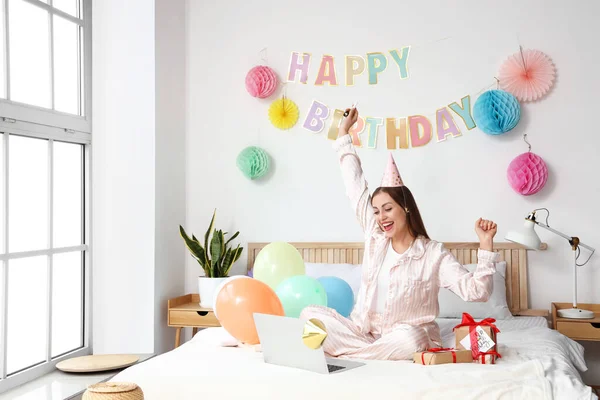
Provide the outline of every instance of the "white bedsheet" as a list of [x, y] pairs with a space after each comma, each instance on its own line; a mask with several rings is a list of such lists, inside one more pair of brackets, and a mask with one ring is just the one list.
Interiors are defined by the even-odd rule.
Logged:
[[[113, 377], [112, 381], [128, 381], [137, 383], [144, 392], [146, 400], [166, 399], [361, 399], [373, 397], [378, 400], [403, 398], [410, 399], [562, 399], [569, 400], [598, 398], [582, 382], [578, 371], [586, 371], [582, 346], [548, 327], [544, 318], [518, 317], [511, 320], [497, 321], [499, 350], [502, 356], [495, 365], [465, 364], [451, 364], [432, 366], [423, 366], [407, 361], [379, 361], [367, 360], [365, 366], [337, 374], [322, 375], [296, 369], [264, 364], [261, 353], [250, 348], [224, 347], [219, 343], [227, 335], [222, 328], [211, 328], [200, 331], [192, 340], [174, 350], [129, 368]], [[439, 320], [444, 346], [454, 346], [452, 328], [458, 320]]]

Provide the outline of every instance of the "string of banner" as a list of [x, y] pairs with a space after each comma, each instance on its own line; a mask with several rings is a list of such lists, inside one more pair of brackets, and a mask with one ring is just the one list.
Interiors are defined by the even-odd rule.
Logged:
[[[514, 128], [520, 117], [520, 108], [517, 98], [527, 101], [541, 97], [551, 85], [541, 86], [537, 93], [519, 93], [519, 86], [499, 91], [500, 80], [494, 76], [495, 81], [476, 92], [462, 96], [459, 101], [455, 101], [436, 109], [435, 113], [430, 113], [389, 118], [366, 116], [360, 116], [350, 131], [355, 146], [373, 149], [377, 148], [381, 131], [385, 132], [385, 141], [387, 149], [405, 149], [424, 146], [433, 141], [442, 142], [451, 137], [459, 137], [463, 134], [457, 121], [461, 122], [468, 131], [478, 127], [486, 133], [493, 134], [504, 133]], [[344, 55], [344, 76], [341, 80], [337, 75], [333, 55], [322, 55], [314, 82], [314, 86], [354, 86], [356, 78], [365, 73], [369, 85], [376, 85], [379, 81], [378, 76], [391, 66], [395, 66], [401, 80], [409, 78], [408, 63], [411, 49], [420, 45], [390, 50], [388, 55], [381, 52], [373, 52], [363, 55]], [[328, 139], [334, 140], [337, 136], [339, 126], [344, 117], [344, 110], [329, 107], [325, 102], [313, 99], [301, 124], [302, 128], [313, 133], [319, 133], [326, 129]], [[279, 83], [276, 73], [266, 65], [253, 67], [246, 77], [246, 88], [253, 97], [265, 98], [274, 93]], [[269, 118], [275, 127], [286, 130], [296, 125], [300, 116], [297, 105], [287, 97], [285, 88], [282, 97], [274, 101], [269, 108]], [[312, 54], [304, 52], [291, 52], [286, 79], [285, 86], [289, 83], [307, 84]], [[496, 90], [485, 110], [485, 118], [477, 118], [477, 104], [475, 104], [475, 117], [472, 105], [472, 96], [478, 96], [495, 86]], [[537, 57], [539, 62], [540, 52], [524, 53], [521, 48], [520, 57], [512, 56], [512, 60], [517, 59], [519, 69], [529, 69], [526, 58]], [[507, 104], [505, 114], [499, 118], [494, 115], [497, 103]], [[263, 63], [267, 64], [266, 49], [262, 49], [261, 56]], [[433, 42], [446, 40], [445, 38]]]
[[[360, 116], [349, 132], [356, 147], [377, 148], [381, 129], [385, 131], [386, 145], [387, 149], [405, 149], [425, 146], [435, 138], [436, 143], [444, 141], [449, 137], [461, 137], [462, 132], [455, 118], [460, 118], [467, 130], [473, 130], [477, 125], [472, 114], [471, 93], [462, 97], [459, 102], [453, 102], [437, 109], [433, 121], [429, 118], [432, 114], [419, 114], [400, 118], [366, 117]], [[345, 55], [345, 77], [344, 82], [346, 86], [354, 86], [356, 77], [366, 72], [369, 85], [378, 85], [378, 76], [386, 70], [390, 61], [382, 52], [368, 53], [365, 57], [358, 55]], [[339, 125], [344, 117], [344, 110], [330, 108], [324, 102], [313, 99], [302, 124], [304, 129], [313, 133], [323, 132], [328, 120], [327, 139], [336, 140]], [[287, 82], [307, 84], [311, 55], [307, 53], [292, 52], [287, 75]], [[323, 55], [314, 83], [315, 86], [339, 86], [338, 77], [335, 69], [333, 56]], [[408, 61], [412, 46], [405, 46], [398, 50], [394, 49], [389, 52], [392, 61], [397, 67], [400, 80], [409, 78]], [[494, 83], [478, 91], [476, 95], [492, 87]], [[281, 102], [286, 102], [285, 95]]]

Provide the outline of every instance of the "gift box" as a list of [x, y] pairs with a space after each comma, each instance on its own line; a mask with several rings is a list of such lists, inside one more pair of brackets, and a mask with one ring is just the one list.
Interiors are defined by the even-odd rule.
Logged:
[[477, 322], [467, 313], [463, 313], [462, 322], [453, 329], [455, 333], [455, 345], [456, 349], [465, 350], [470, 350], [472, 355], [472, 359], [482, 364], [494, 364], [497, 358], [502, 356], [497, 352], [498, 348], [497, 334], [501, 331], [494, 325], [495, 319], [487, 318]]
[[460, 350], [449, 348], [433, 348], [420, 352], [414, 353], [413, 360], [416, 363], [424, 365], [435, 365], [453, 363], [472, 363], [473, 361], [471, 350]]

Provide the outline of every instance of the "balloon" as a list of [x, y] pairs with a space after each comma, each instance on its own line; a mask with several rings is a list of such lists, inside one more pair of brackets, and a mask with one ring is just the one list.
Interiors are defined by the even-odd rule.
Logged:
[[[217, 305], [216, 304], [216, 300], [220, 291], [221, 291], [225, 284], [233, 280], [238, 279], [244, 278], [251, 279], [247, 276], [241, 275], [235, 275], [220, 283], [218, 287], [215, 290], [213, 300], [213, 304]], [[218, 313], [215, 306], [214, 314], [217, 319], [218, 319]]]
[[298, 318], [301, 312], [306, 306], [315, 305], [327, 306], [327, 295], [324, 287], [317, 279], [304, 275], [298, 275], [286, 279], [276, 288], [276, 293], [281, 301], [286, 316]]
[[349, 316], [353, 308], [354, 302], [354, 294], [350, 285], [344, 280], [340, 278], [331, 276], [325, 276], [317, 279], [323, 286], [327, 295], [327, 307], [334, 309], [341, 315], [345, 317]]
[[288, 243], [282, 242], [274, 242], [267, 245], [260, 251], [255, 260], [253, 270], [253, 277], [265, 283], [275, 290], [283, 280], [292, 276], [305, 275], [305, 265], [301, 255], [297, 249]]
[[237, 279], [227, 282], [220, 291], [217, 297], [214, 311], [218, 312], [220, 325], [232, 336], [243, 343], [250, 344], [260, 344], [254, 320], [254, 313], [259, 313], [284, 316], [284, 311], [281, 302], [274, 291], [269, 286], [262, 282], [255, 279], [247, 278], [249, 279]]

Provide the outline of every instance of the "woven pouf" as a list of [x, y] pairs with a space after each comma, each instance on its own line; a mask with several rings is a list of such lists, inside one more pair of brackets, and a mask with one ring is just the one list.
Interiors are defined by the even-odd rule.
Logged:
[[144, 399], [144, 395], [140, 387], [133, 383], [127, 382], [104, 382], [88, 386], [82, 398], [84, 400], [140, 400]]

